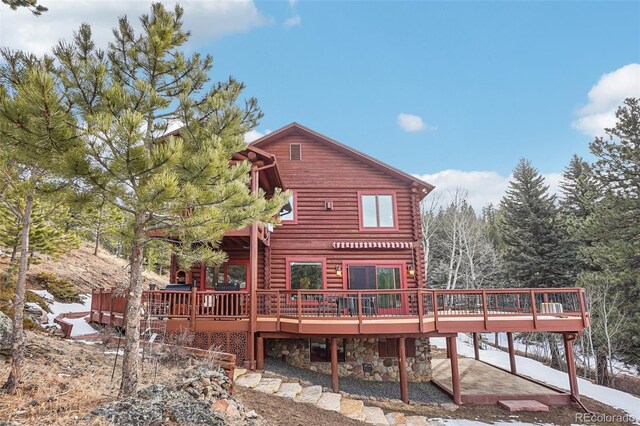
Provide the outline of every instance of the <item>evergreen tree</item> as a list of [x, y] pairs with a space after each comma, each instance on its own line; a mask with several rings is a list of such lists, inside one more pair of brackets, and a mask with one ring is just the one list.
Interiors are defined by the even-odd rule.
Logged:
[[[625, 362], [640, 366], [640, 101], [634, 97], [626, 100], [616, 113], [617, 121], [615, 128], [606, 129], [606, 136], [596, 138], [589, 146], [597, 160], [593, 165], [593, 171], [603, 198], [585, 222], [583, 229], [583, 238], [590, 240], [592, 244], [581, 249], [581, 255], [590, 268], [579, 275], [579, 283], [592, 289], [592, 293], [600, 293], [604, 291], [620, 295], [610, 317], [626, 317], [624, 329], [618, 343], [628, 353], [619, 355]], [[597, 346], [599, 361], [598, 369], [602, 379], [603, 373], [603, 357], [612, 352], [606, 348], [610, 336], [602, 336]]]
[[25, 341], [23, 326], [30, 235], [34, 203], [39, 193], [50, 191], [57, 182], [55, 178], [62, 169], [66, 157], [74, 148], [74, 134], [68, 125], [72, 121], [62, 104], [60, 95], [56, 89], [56, 81], [51, 72], [51, 61], [47, 59], [40, 60], [20, 53], [13, 53], [3, 50], [1, 54], [3, 62], [0, 68], [0, 169], [3, 186], [0, 192], [0, 202], [20, 222], [20, 252], [18, 273], [13, 302], [12, 365], [10, 374], [4, 385], [5, 390], [12, 392], [21, 378]]
[[9, 6], [12, 10], [16, 10], [23, 7], [31, 11], [34, 15], [38, 16], [47, 11], [48, 10], [46, 7], [37, 4], [37, 0], [2, 0], [2, 4], [3, 3]]
[[506, 194], [501, 201], [498, 225], [505, 264], [506, 280], [515, 286], [536, 288], [564, 286], [568, 284], [567, 269], [568, 260], [563, 241], [563, 231], [558, 219], [558, 210], [555, 204], [555, 196], [549, 194], [542, 175], [532, 166], [528, 160], [522, 159], [515, 168]]
[[[129, 396], [137, 389], [139, 369], [139, 332], [142, 289], [143, 249], [149, 241], [148, 230], [160, 228], [183, 243], [178, 248], [181, 262], [188, 264], [194, 262], [221, 263], [226, 255], [216, 249], [225, 231], [244, 227], [258, 220], [271, 221], [289, 195], [278, 192], [268, 201], [262, 192], [253, 195], [248, 186], [250, 165], [245, 162], [230, 166], [232, 154], [244, 148], [243, 134], [256, 125], [261, 116], [255, 99], [239, 102], [244, 85], [231, 78], [224, 82], [210, 83], [212, 58], [195, 53], [188, 58], [182, 50], [190, 34], [182, 28], [182, 7], [169, 12], [160, 2], [151, 5], [151, 13], [141, 16], [142, 31], [136, 35], [127, 17], [121, 18], [106, 53], [96, 49], [88, 25], [81, 26], [72, 43], [60, 43], [55, 50], [69, 102], [82, 125], [77, 130], [84, 133], [85, 150], [70, 165], [70, 173], [83, 178], [84, 182], [130, 218], [126, 236], [128, 245], [131, 249], [122, 393]], [[167, 126], [177, 122], [183, 125], [178, 135], [167, 135]]]

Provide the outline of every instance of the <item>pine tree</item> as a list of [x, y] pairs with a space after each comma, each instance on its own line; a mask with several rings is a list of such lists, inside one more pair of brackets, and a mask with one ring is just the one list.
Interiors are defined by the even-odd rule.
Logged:
[[2, 0], [2, 4], [3, 3], [9, 6], [12, 10], [16, 10], [23, 7], [31, 11], [34, 15], [38, 16], [47, 11], [49, 8], [37, 4], [37, 0]]
[[558, 210], [555, 204], [555, 196], [549, 194], [542, 175], [532, 166], [528, 160], [522, 159], [514, 170], [507, 192], [501, 201], [498, 225], [505, 264], [506, 280], [515, 286], [538, 288], [564, 286], [568, 284], [567, 269], [568, 260], [563, 240], [563, 231], [558, 219]]
[[62, 104], [60, 95], [56, 89], [56, 81], [51, 71], [52, 63], [46, 58], [42, 60], [20, 53], [12, 53], [3, 49], [1, 53], [3, 62], [0, 68], [0, 162], [2, 185], [0, 200], [7, 211], [11, 212], [20, 223], [20, 252], [18, 274], [13, 303], [12, 364], [10, 375], [2, 388], [12, 393], [21, 377], [25, 342], [23, 326], [30, 234], [34, 202], [41, 191], [49, 191], [58, 182], [54, 179], [61, 170], [67, 154], [74, 149], [74, 134], [68, 124], [71, 120]]
[[[640, 366], [640, 100], [631, 97], [616, 111], [617, 122], [615, 128], [605, 129], [607, 137], [598, 137], [590, 145], [591, 151], [597, 160], [592, 166], [602, 198], [592, 213], [587, 219], [583, 228], [583, 238], [590, 240], [592, 244], [582, 248], [581, 254], [589, 269], [580, 274], [578, 283], [590, 287], [594, 293], [600, 293], [605, 290], [613, 295], [619, 295], [615, 310], [611, 315], [613, 320], [617, 317], [626, 317], [624, 330], [617, 343], [628, 352], [619, 355], [625, 362]], [[604, 373], [601, 359], [610, 351], [601, 347], [607, 345], [607, 338], [603, 336], [598, 350], [600, 379]]]
[[[72, 43], [60, 43], [55, 50], [69, 101], [83, 126], [76, 129], [84, 134], [85, 150], [70, 165], [70, 173], [81, 177], [87, 185], [129, 216], [131, 220], [126, 236], [131, 251], [122, 393], [127, 396], [135, 392], [138, 382], [139, 359], [138, 355], [141, 296], [143, 291], [143, 248], [150, 241], [147, 230], [159, 228], [181, 241], [180, 259], [184, 263], [198, 262], [221, 263], [226, 255], [215, 249], [226, 230], [242, 228], [258, 220], [271, 221], [289, 195], [278, 192], [267, 201], [264, 193], [252, 194], [248, 186], [250, 165], [243, 162], [230, 167], [232, 154], [244, 148], [243, 135], [256, 125], [261, 116], [256, 100], [239, 101], [245, 85], [231, 78], [224, 82], [210, 83], [212, 58], [195, 53], [188, 58], [182, 50], [190, 34], [182, 28], [182, 7], [169, 12], [161, 3], [151, 5], [151, 13], [141, 16], [142, 31], [137, 35], [126, 17], [121, 18], [106, 52], [95, 49], [89, 25], [82, 25]], [[177, 122], [183, 125], [178, 136], [166, 135], [168, 126]]]

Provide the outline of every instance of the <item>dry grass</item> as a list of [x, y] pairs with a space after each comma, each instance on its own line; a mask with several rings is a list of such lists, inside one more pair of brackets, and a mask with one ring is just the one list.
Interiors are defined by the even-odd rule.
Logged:
[[[94, 419], [89, 422], [82, 420], [92, 409], [117, 399], [120, 386], [120, 378], [121, 356], [118, 360], [114, 381], [111, 376], [115, 355], [102, 353], [106, 350], [103, 345], [88, 346], [31, 332], [28, 335], [28, 347], [22, 384], [15, 395], [0, 394], [0, 421], [15, 422], [26, 425], [96, 425], [109, 424], [102, 419]], [[150, 362], [145, 364], [142, 373], [142, 386], [154, 383], [170, 383], [191, 361], [187, 357], [181, 365], [163, 365], [156, 370]], [[1, 364], [0, 369], [0, 380], [4, 380], [9, 374], [9, 364]]]

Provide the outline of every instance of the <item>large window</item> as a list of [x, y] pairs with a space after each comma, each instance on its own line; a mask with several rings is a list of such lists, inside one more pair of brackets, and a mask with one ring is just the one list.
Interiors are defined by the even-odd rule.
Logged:
[[324, 261], [320, 260], [288, 260], [288, 282], [290, 290], [319, 290], [323, 289], [324, 275]]
[[240, 290], [246, 290], [248, 279], [248, 264], [245, 262], [238, 261], [231, 263], [226, 263], [220, 266], [207, 266], [205, 272], [205, 288], [212, 289], [220, 288], [225, 285], [227, 290], [231, 287], [236, 287]]
[[364, 229], [397, 229], [397, 224], [395, 202], [395, 196], [391, 193], [359, 193], [360, 201], [360, 227]]

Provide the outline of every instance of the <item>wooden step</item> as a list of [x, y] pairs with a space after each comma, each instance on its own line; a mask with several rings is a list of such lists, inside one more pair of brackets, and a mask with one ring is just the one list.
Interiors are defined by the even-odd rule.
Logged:
[[550, 408], [546, 405], [534, 400], [502, 400], [498, 402], [499, 406], [506, 409], [511, 412], [520, 412], [524, 411], [531, 412], [548, 412]]

